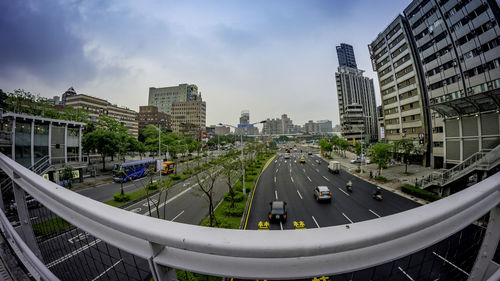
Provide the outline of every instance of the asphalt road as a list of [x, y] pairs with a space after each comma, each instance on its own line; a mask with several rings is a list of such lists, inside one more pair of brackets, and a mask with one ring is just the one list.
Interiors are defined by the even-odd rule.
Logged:
[[[327, 168], [328, 164], [316, 155], [308, 155], [303, 149], [304, 153], [292, 152], [290, 159], [285, 159], [284, 153], [279, 153], [275, 159], [262, 174], [256, 189], [246, 228], [251, 229], [259, 229], [259, 222], [263, 223], [268, 221], [267, 216], [269, 209], [269, 201], [280, 200], [287, 202], [288, 220], [282, 224], [270, 224], [269, 229], [297, 229], [297, 224], [302, 228], [313, 228], [347, 224], [389, 215], [420, 206], [416, 202], [387, 191], [382, 191], [383, 201], [372, 200], [371, 193], [377, 187], [342, 170], [339, 174], [331, 174]], [[333, 194], [332, 202], [316, 202], [313, 195], [313, 189], [317, 186], [328, 186]], [[353, 192], [347, 192], [345, 185], [350, 180], [353, 184]], [[301, 163], [297, 160], [303, 155], [306, 159], [306, 163]], [[315, 162], [320, 159], [321, 165]]]

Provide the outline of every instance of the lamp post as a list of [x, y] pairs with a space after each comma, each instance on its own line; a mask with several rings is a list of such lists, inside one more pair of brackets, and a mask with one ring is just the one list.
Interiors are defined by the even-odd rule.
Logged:
[[[245, 170], [243, 158], [244, 157], [243, 152], [244, 149], [243, 144], [243, 134], [241, 131], [240, 136], [241, 155], [242, 171], [242, 188], [243, 194], [246, 194], [245, 181]], [[218, 125], [221, 126], [228, 126], [234, 128], [236, 132], [237, 127], [232, 125], [219, 123]], [[253, 125], [261, 123], [265, 123], [265, 121], [259, 121], [261, 122], [252, 123], [248, 125]]]
[[158, 154], [159, 158], [161, 154], [161, 147], [160, 149], [161, 139], [161, 130], [160, 123], [158, 123], [159, 139], [158, 150]]

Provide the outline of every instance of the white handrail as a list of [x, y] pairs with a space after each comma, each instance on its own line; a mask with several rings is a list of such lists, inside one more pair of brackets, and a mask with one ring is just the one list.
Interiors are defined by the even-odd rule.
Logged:
[[324, 275], [331, 275], [359, 270], [382, 264], [416, 252], [444, 239], [465, 227], [489, 211], [500, 203], [500, 172], [470, 188], [430, 204], [386, 217], [352, 224], [317, 229], [274, 231], [233, 230], [202, 227], [155, 219], [112, 207], [80, 195], [41, 178], [4, 155], [0, 153], [0, 166], [16, 183], [48, 208], [72, 224], [109, 243], [123, 250], [144, 258], [151, 259], [156, 264], [213, 275], [244, 278], [293, 279]]

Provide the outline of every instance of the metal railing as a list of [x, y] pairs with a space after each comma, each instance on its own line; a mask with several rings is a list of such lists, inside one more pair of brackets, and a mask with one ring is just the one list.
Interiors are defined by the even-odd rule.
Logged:
[[466, 175], [475, 169], [488, 170], [499, 164], [500, 164], [500, 145], [498, 145], [493, 149], [486, 149], [475, 153], [463, 161], [459, 164], [445, 171], [441, 172], [434, 172], [429, 175], [421, 180], [422, 189], [432, 185], [436, 185], [443, 186]]
[[50, 160], [48, 155], [46, 156], [45, 156], [36, 161], [29, 169], [38, 175], [42, 175], [45, 174], [50, 167]]
[[[275, 231], [233, 230], [203, 227], [156, 219], [109, 206], [80, 195], [41, 178], [4, 155], [0, 153], [0, 167], [12, 180], [16, 188], [24, 190], [64, 220], [107, 243], [148, 261], [151, 274], [155, 280], [176, 280], [174, 268], [211, 275], [255, 279], [293, 279], [347, 273], [383, 264], [414, 253], [442, 240], [463, 229], [490, 211], [490, 221], [478, 255], [471, 272], [467, 273], [469, 280], [486, 280], [489, 274], [500, 269], [492, 261], [500, 236], [500, 172], [470, 188], [430, 204], [393, 215], [356, 223], [315, 229]], [[37, 248], [36, 244], [26, 242], [31, 249]], [[25, 198], [18, 195], [15, 200]]]

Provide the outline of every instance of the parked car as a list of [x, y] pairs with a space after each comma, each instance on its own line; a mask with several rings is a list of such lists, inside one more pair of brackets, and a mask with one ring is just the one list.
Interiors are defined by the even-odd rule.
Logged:
[[317, 186], [314, 190], [314, 196], [317, 202], [318, 201], [331, 201], [332, 197], [332, 193], [327, 186]]
[[312, 152], [310, 151], [309, 150], [308, 155], [312, 155]]
[[287, 203], [283, 201], [273, 201], [269, 203], [271, 208], [268, 214], [268, 217], [271, 222], [276, 221], [286, 222], [287, 216], [287, 212], [286, 207]]

